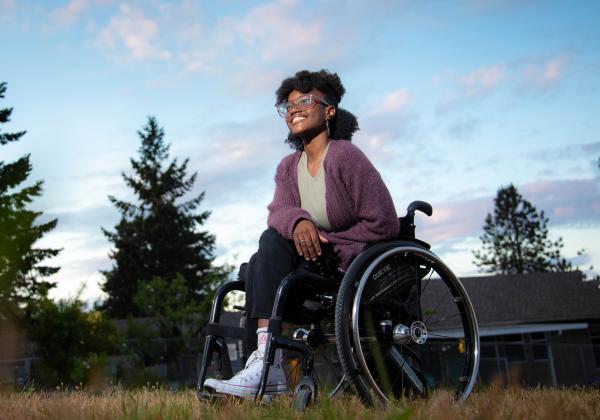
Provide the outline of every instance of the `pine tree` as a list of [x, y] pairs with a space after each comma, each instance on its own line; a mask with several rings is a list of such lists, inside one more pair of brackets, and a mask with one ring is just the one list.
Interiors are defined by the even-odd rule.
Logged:
[[482, 242], [482, 250], [472, 252], [475, 258], [474, 262], [482, 271], [498, 274], [509, 274], [554, 271], [572, 271], [572, 264], [561, 256], [562, 238], [554, 241], [548, 238], [547, 218], [543, 210], [538, 212], [534, 206], [520, 195], [514, 185], [509, 186], [500, 188], [494, 200], [495, 204], [494, 215], [488, 213], [485, 220], [484, 233], [480, 238]]
[[[29, 154], [13, 162], [6, 163], [0, 160], [0, 306], [22, 307], [47, 295], [48, 290], [55, 287], [55, 283], [42, 279], [57, 272], [60, 268], [47, 266], [42, 264], [45, 259], [55, 256], [59, 253], [60, 249], [34, 248], [35, 243], [56, 226], [57, 220], [52, 220], [46, 223], [36, 224], [36, 220], [41, 216], [42, 212], [31, 211], [27, 207], [35, 197], [41, 196], [43, 181], [38, 181], [30, 186], [22, 187], [21, 184], [26, 181], [32, 170]], [[0, 131], [0, 147], [9, 143], [19, 141], [26, 131], [6, 133]], [[1, 108], [0, 113], [0, 124], [9, 123], [13, 108]], [[6, 91], [6, 82], [0, 84], [0, 99], [3, 99]]]
[[155, 276], [171, 282], [179, 275], [184, 278], [192, 299], [200, 303], [211, 291], [216, 280], [208, 274], [212, 271], [213, 251], [215, 239], [212, 234], [198, 229], [209, 218], [210, 212], [195, 212], [204, 197], [204, 191], [190, 200], [179, 203], [180, 199], [192, 190], [197, 174], [187, 175], [188, 158], [180, 164], [176, 158], [166, 165], [169, 155], [169, 145], [164, 142], [164, 130], [159, 127], [155, 118], [149, 116], [147, 124], [138, 133], [141, 140], [138, 159], [130, 159], [134, 175], [122, 174], [127, 186], [133, 190], [138, 203], [131, 203], [109, 196], [110, 200], [121, 213], [121, 218], [114, 231], [102, 230], [114, 247], [110, 255], [113, 262], [113, 268], [103, 272], [106, 281], [101, 288], [109, 295], [103, 306], [112, 316], [119, 317], [147, 315], [151, 313], [147, 308], [137, 306], [134, 299], [140, 287], [140, 282], [149, 283]]

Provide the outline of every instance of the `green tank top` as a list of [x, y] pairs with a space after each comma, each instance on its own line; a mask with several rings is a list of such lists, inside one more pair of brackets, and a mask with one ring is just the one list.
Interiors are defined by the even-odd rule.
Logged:
[[329, 146], [328, 144], [320, 164], [317, 174], [313, 177], [308, 170], [307, 156], [305, 151], [302, 152], [298, 165], [297, 173], [298, 175], [298, 184], [301, 204], [301, 208], [308, 212], [313, 220], [319, 228], [329, 232], [332, 229], [327, 215], [325, 194], [326, 192], [324, 162]]

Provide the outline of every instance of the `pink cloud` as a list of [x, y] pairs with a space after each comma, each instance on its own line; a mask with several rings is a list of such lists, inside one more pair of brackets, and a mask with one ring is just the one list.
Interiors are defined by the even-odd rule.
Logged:
[[244, 69], [244, 70], [233, 74], [230, 80], [239, 93], [250, 95], [272, 90], [285, 76], [280, 69], [275, 68], [271, 69], [265, 69], [259, 66], [254, 65]]
[[478, 97], [492, 92], [503, 81], [505, 70], [504, 65], [494, 65], [496, 66], [481, 67], [466, 75], [460, 79], [460, 83], [463, 89], [463, 94], [468, 97]]
[[62, 25], [70, 25], [74, 23], [85, 9], [87, 5], [87, 0], [71, 0], [66, 6], [60, 7], [56, 9], [50, 13], [51, 18], [57, 22]]
[[214, 63], [215, 59], [215, 54], [211, 51], [200, 51], [184, 52], [177, 56], [183, 65], [184, 72], [189, 73], [195, 73], [200, 72], [209, 73], [213, 73], [217, 70]]
[[297, 0], [276, 0], [255, 5], [247, 9], [240, 15], [229, 15], [221, 17], [211, 28], [204, 28], [205, 37], [199, 40], [191, 47], [187, 45], [183, 47], [186, 57], [200, 57], [200, 60], [192, 60], [183, 64], [187, 72], [201, 72], [207, 69], [216, 69], [228, 73], [235, 89], [242, 85], [245, 91], [252, 93], [264, 88], [266, 84], [264, 74], [271, 76], [276, 73], [278, 78], [300, 68], [322, 68], [324, 55], [330, 61], [344, 50], [344, 44], [340, 45], [339, 35], [331, 24], [326, 24], [326, 15], [311, 15], [305, 4]]
[[[555, 224], [559, 224], [583, 222], [600, 222], [600, 209], [598, 205], [600, 201], [600, 196], [596, 181], [592, 179], [582, 180], [572, 180], [542, 181], [523, 185], [519, 190], [522, 195], [539, 209], [544, 209], [547, 214], [555, 215], [549, 221]], [[572, 209], [568, 211], [565, 209]]]
[[522, 87], [528, 89], [547, 90], [561, 81], [564, 77], [568, 63], [568, 58], [564, 55], [560, 55], [555, 57], [525, 65], [522, 70], [521, 79]]
[[574, 214], [575, 213], [575, 209], [571, 206], [567, 206], [565, 207], [558, 207], [554, 209], [553, 210], [554, 215], [562, 217], [570, 216]]
[[383, 99], [380, 109], [383, 112], [395, 112], [405, 108], [409, 104], [410, 100], [410, 95], [408, 91], [409, 90], [401, 89], [392, 92], [386, 95]]
[[439, 243], [451, 240], [477, 235], [480, 233], [486, 214], [493, 210], [493, 199], [487, 197], [459, 202], [439, 203], [432, 203], [434, 210], [432, 217], [417, 224], [418, 237], [432, 243]]
[[492, 94], [503, 84], [516, 85], [522, 91], [531, 91], [544, 92], [557, 85], [564, 79], [569, 62], [568, 54], [562, 53], [555, 56], [543, 59], [535, 58], [528, 58], [515, 61], [509, 64], [499, 64], [480, 67], [458, 78], [458, 87], [444, 100], [437, 106], [437, 114], [442, 113], [457, 105], [465, 104]]
[[459, 76], [455, 79], [456, 85], [445, 99], [440, 102], [436, 109], [436, 114], [441, 114], [453, 108], [457, 105], [465, 104], [492, 94], [502, 83], [506, 76], [506, 66], [503, 64], [495, 64], [497, 65], [483, 66], [478, 68], [465, 75]]
[[234, 26], [243, 44], [258, 48], [260, 56], [263, 60], [281, 59], [280, 54], [292, 55], [301, 54], [322, 43], [324, 19], [317, 17], [306, 21], [298, 17], [303, 4], [295, 0], [280, 0], [258, 5], [253, 8]]
[[[318, 69], [335, 63], [351, 44], [353, 29], [333, 22], [328, 18], [330, 6], [321, 9], [321, 13], [315, 14], [314, 7], [297, 0], [273, 0], [249, 5], [239, 8], [225, 8], [227, 14], [219, 17], [214, 21], [206, 17], [204, 3], [187, 1], [116, 2], [112, 0], [63, 0], [63, 6], [51, 10], [50, 15], [53, 21], [66, 25], [76, 23], [86, 12], [91, 18], [93, 9], [104, 8], [103, 13], [93, 13], [94, 20], [88, 23], [88, 33], [94, 33], [94, 44], [115, 59], [123, 58], [135, 61], [159, 60], [166, 61], [173, 59], [177, 61], [181, 76], [187, 77], [194, 73], [227, 75], [227, 79], [232, 81], [232, 87], [253, 86], [252, 92], [266, 84], [255, 75], [275, 72], [287, 74], [300, 68]], [[0, 0], [1, 4], [8, 4], [9, 0]], [[325, 56], [328, 63], [322, 62]]]
[[171, 58], [171, 53], [167, 50], [163, 50], [157, 45], [158, 41], [159, 29], [157, 22], [144, 16], [141, 10], [133, 8], [127, 4], [120, 5], [119, 13], [111, 18], [108, 25], [101, 33], [97, 44], [113, 51], [122, 47], [126, 50], [130, 57], [136, 60], [167, 60]]
[[[550, 226], [584, 223], [591, 223], [600, 224], [600, 197], [595, 180], [591, 179], [565, 180], [535, 182], [516, 187], [523, 197], [534, 205], [538, 211], [543, 210], [548, 217]], [[440, 243], [446, 241], [481, 235], [486, 215], [493, 212], [493, 205], [495, 195], [471, 200], [442, 203], [432, 203], [434, 210], [433, 216], [417, 223], [418, 237], [432, 243]]]
[[396, 168], [401, 160], [403, 168], [407, 166], [411, 152], [417, 153], [415, 134], [419, 128], [419, 116], [411, 110], [404, 109], [400, 112], [382, 112], [383, 107], [379, 106], [376, 112], [365, 113], [364, 117], [359, 117], [360, 129], [352, 140], [362, 148], [369, 157], [376, 160], [381, 165], [390, 165]]

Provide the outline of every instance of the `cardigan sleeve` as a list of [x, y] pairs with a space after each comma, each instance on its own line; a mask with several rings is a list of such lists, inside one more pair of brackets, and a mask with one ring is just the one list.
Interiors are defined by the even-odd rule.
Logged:
[[311, 220], [309, 213], [300, 207], [299, 195], [297, 192], [297, 184], [292, 177], [297, 175], [291, 170], [294, 159], [290, 156], [287, 157], [277, 167], [275, 178], [275, 191], [273, 200], [268, 206], [269, 213], [267, 222], [268, 226], [275, 229], [285, 238], [289, 240], [293, 239], [293, 230], [298, 221], [302, 219], [306, 219]]
[[[363, 244], [393, 238], [398, 235], [399, 223], [391, 196], [378, 171], [359, 148], [353, 147], [348, 147], [346, 152], [339, 157], [340, 161], [337, 167], [340, 177], [344, 184], [353, 204], [356, 223], [344, 230], [332, 232], [324, 232], [325, 237], [334, 244], [345, 244], [348, 251], [352, 253], [356, 252], [353, 247], [347, 248], [350, 244], [359, 242]], [[352, 257], [356, 255], [340, 255], [343, 261], [346, 257]]]

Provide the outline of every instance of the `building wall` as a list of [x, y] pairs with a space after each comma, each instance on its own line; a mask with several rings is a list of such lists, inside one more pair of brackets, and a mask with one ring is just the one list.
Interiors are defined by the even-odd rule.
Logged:
[[554, 331], [542, 333], [503, 335], [488, 337], [483, 337], [481, 341], [482, 357], [480, 368], [480, 383], [490, 383], [494, 382], [507, 385], [546, 386], [569, 386], [590, 384], [594, 382], [600, 381], [600, 370], [595, 359], [589, 330], [573, 330], [571, 331]]
[[551, 346], [554, 357], [557, 380], [558, 385], [570, 385], [587, 384], [595, 377], [600, 376], [600, 370], [596, 365], [594, 357], [592, 344], [588, 330], [577, 330], [575, 331], [567, 331], [552, 333], [550, 337]]
[[550, 336], [551, 347], [554, 359], [554, 363], [558, 385], [573, 385], [585, 383], [585, 374], [586, 370], [585, 361], [582, 357], [582, 351], [583, 345], [589, 343], [586, 339], [585, 331], [565, 331], [561, 332], [553, 332]]

